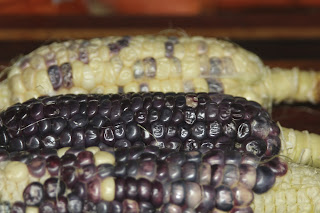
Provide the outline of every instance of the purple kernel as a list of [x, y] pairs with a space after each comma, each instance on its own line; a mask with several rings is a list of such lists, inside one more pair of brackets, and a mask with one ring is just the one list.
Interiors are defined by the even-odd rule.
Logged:
[[30, 173], [31, 174], [36, 177], [41, 177], [45, 174], [46, 168], [46, 160], [42, 157], [38, 156], [40, 157], [33, 158], [32, 161], [31, 159], [27, 165]]
[[253, 191], [258, 194], [261, 194], [266, 192], [274, 185], [276, 177], [275, 175], [269, 167], [265, 166], [259, 166], [257, 169], [257, 174], [256, 183], [254, 187], [253, 186]]
[[41, 183], [37, 182], [32, 182], [24, 189], [23, 194], [24, 201], [26, 205], [31, 206], [39, 206], [42, 201], [43, 201], [44, 197], [44, 191], [43, 186]]
[[49, 78], [54, 90], [58, 90], [61, 86], [63, 81], [63, 77], [60, 69], [57, 65], [53, 65], [48, 68], [48, 74]]

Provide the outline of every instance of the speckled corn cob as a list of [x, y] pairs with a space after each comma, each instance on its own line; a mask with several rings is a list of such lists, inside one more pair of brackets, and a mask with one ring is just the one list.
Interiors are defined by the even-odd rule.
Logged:
[[6, 70], [8, 76], [0, 85], [0, 109], [4, 109], [13, 103], [20, 102], [43, 95], [53, 95], [71, 93], [110, 93], [148, 91], [177, 92], [223, 92], [257, 101], [267, 108], [274, 102], [289, 101], [303, 101], [318, 102], [320, 95], [318, 94], [319, 80], [317, 72], [302, 72], [297, 69], [291, 70], [276, 69], [272, 70], [265, 66], [257, 56], [232, 43], [212, 38], [193, 37], [152, 36], [140, 36], [108, 37], [102, 39], [80, 40], [72, 40], [43, 46], [23, 57]]
[[84, 149], [66, 147], [58, 150], [50, 149], [42, 150], [36, 149], [29, 153], [21, 152], [9, 155], [6, 151], [0, 151], [0, 197], [2, 210], [11, 206], [13, 210], [21, 210], [25, 209], [29, 212], [41, 212], [45, 209], [60, 212], [80, 212], [87, 211], [110, 212], [179, 212], [183, 211], [194, 212], [319, 212], [320, 202], [318, 195], [320, 191], [319, 175], [316, 169], [291, 163], [287, 164], [277, 158], [267, 163], [259, 163], [259, 159], [251, 155], [215, 150], [203, 153], [196, 151], [178, 152], [174, 150], [162, 149], [153, 146], [137, 147], [105, 150], [95, 147]]

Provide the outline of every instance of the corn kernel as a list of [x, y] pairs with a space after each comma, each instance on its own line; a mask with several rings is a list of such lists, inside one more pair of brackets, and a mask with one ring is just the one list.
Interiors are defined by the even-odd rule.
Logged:
[[10, 161], [6, 166], [4, 171], [7, 179], [15, 182], [19, 182], [23, 180], [27, 177], [29, 172], [27, 167], [26, 164], [23, 163], [18, 161]]
[[117, 79], [117, 84], [121, 86], [123, 86], [127, 84], [133, 80], [133, 74], [129, 67], [124, 67], [119, 74], [118, 78]]
[[137, 82], [133, 81], [134, 82], [131, 82], [125, 85], [124, 87], [124, 91], [125, 93], [132, 92], [139, 92], [139, 84]]
[[78, 87], [82, 85], [83, 73], [83, 69], [84, 65], [83, 63], [79, 61], [76, 61], [72, 63], [72, 74], [74, 86], [77, 86]]
[[115, 182], [113, 178], [111, 177], [107, 177], [102, 181], [100, 186], [101, 188], [101, 197], [103, 200], [111, 202], [112, 201], [115, 199]]
[[115, 157], [110, 153], [105, 151], [99, 151], [94, 154], [95, 164], [97, 166], [103, 164], [110, 164], [114, 165], [115, 161]]
[[160, 80], [163, 80], [168, 78], [170, 73], [171, 67], [169, 61], [169, 59], [165, 57], [161, 57], [163, 58], [160, 58], [156, 60], [157, 64], [157, 67], [156, 78]]
[[36, 72], [35, 81], [35, 88], [39, 95], [49, 95], [53, 93], [53, 89], [52, 85], [50, 81], [46, 70], [40, 70]]

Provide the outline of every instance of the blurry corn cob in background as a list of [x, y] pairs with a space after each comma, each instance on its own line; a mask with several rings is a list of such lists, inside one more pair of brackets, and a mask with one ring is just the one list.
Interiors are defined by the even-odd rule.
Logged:
[[0, 84], [0, 109], [3, 110], [13, 103], [20, 102], [43, 95], [51, 95], [71, 93], [110, 93], [148, 91], [177, 92], [222, 92], [242, 97], [259, 102], [266, 108], [270, 108], [272, 103], [287, 102], [308, 102], [317, 103], [319, 99], [318, 84], [319, 78], [316, 72], [305, 72], [297, 69], [289, 70], [278, 68], [270, 69], [263, 64], [259, 57], [230, 42], [212, 38], [194, 37], [152, 36], [138, 36], [108, 37], [100, 39], [82, 40], [72, 40], [43, 46], [23, 57], [4, 71], [8, 76]]

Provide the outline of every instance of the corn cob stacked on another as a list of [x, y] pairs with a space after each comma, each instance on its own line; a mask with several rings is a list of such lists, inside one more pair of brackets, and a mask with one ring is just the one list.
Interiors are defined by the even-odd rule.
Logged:
[[[257, 103], [243, 98], [213, 93], [135, 93], [104, 95], [71, 95], [43, 97], [14, 105], [0, 114], [0, 140], [2, 149], [0, 153], [0, 192], [1, 208], [27, 209], [27, 212], [43, 212], [49, 209], [64, 212], [64, 208], [71, 212], [95, 211], [103, 212], [180, 212], [320, 212], [320, 206], [320, 179], [319, 170], [309, 165], [319, 166], [319, 155], [315, 149], [319, 143], [319, 136], [299, 132], [278, 127], [270, 118], [267, 112]], [[296, 162], [281, 160], [278, 155], [284, 155]], [[302, 143], [307, 137], [309, 144]]]
[[269, 108], [273, 102], [277, 103], [283, 101], [309, 101], [315, 103], [319, 101], [319, 75], [315, 72], [304, 72], [297, 69], [290, 70], [280, 69], [271, 69], [265, 66], [257, 56], [232, 43], [212, 38], [194, 37], [152, 36], [118, 36], [87, 40], [73, 40], [62, 42], [56, 42], [49, 45], [40, 47], [29, 54], [23, 57], [6, 70], [7, 78], [0, 83], [0, 109], [4, 109], [15, 103], [25, 101], [31, 98], [46, 95], [53, 95], [71, 93], [108, 93], [150, 91], [175, 92], [222, 92], [236, 96], [240, 96], [261, 103], [265, 108]]

